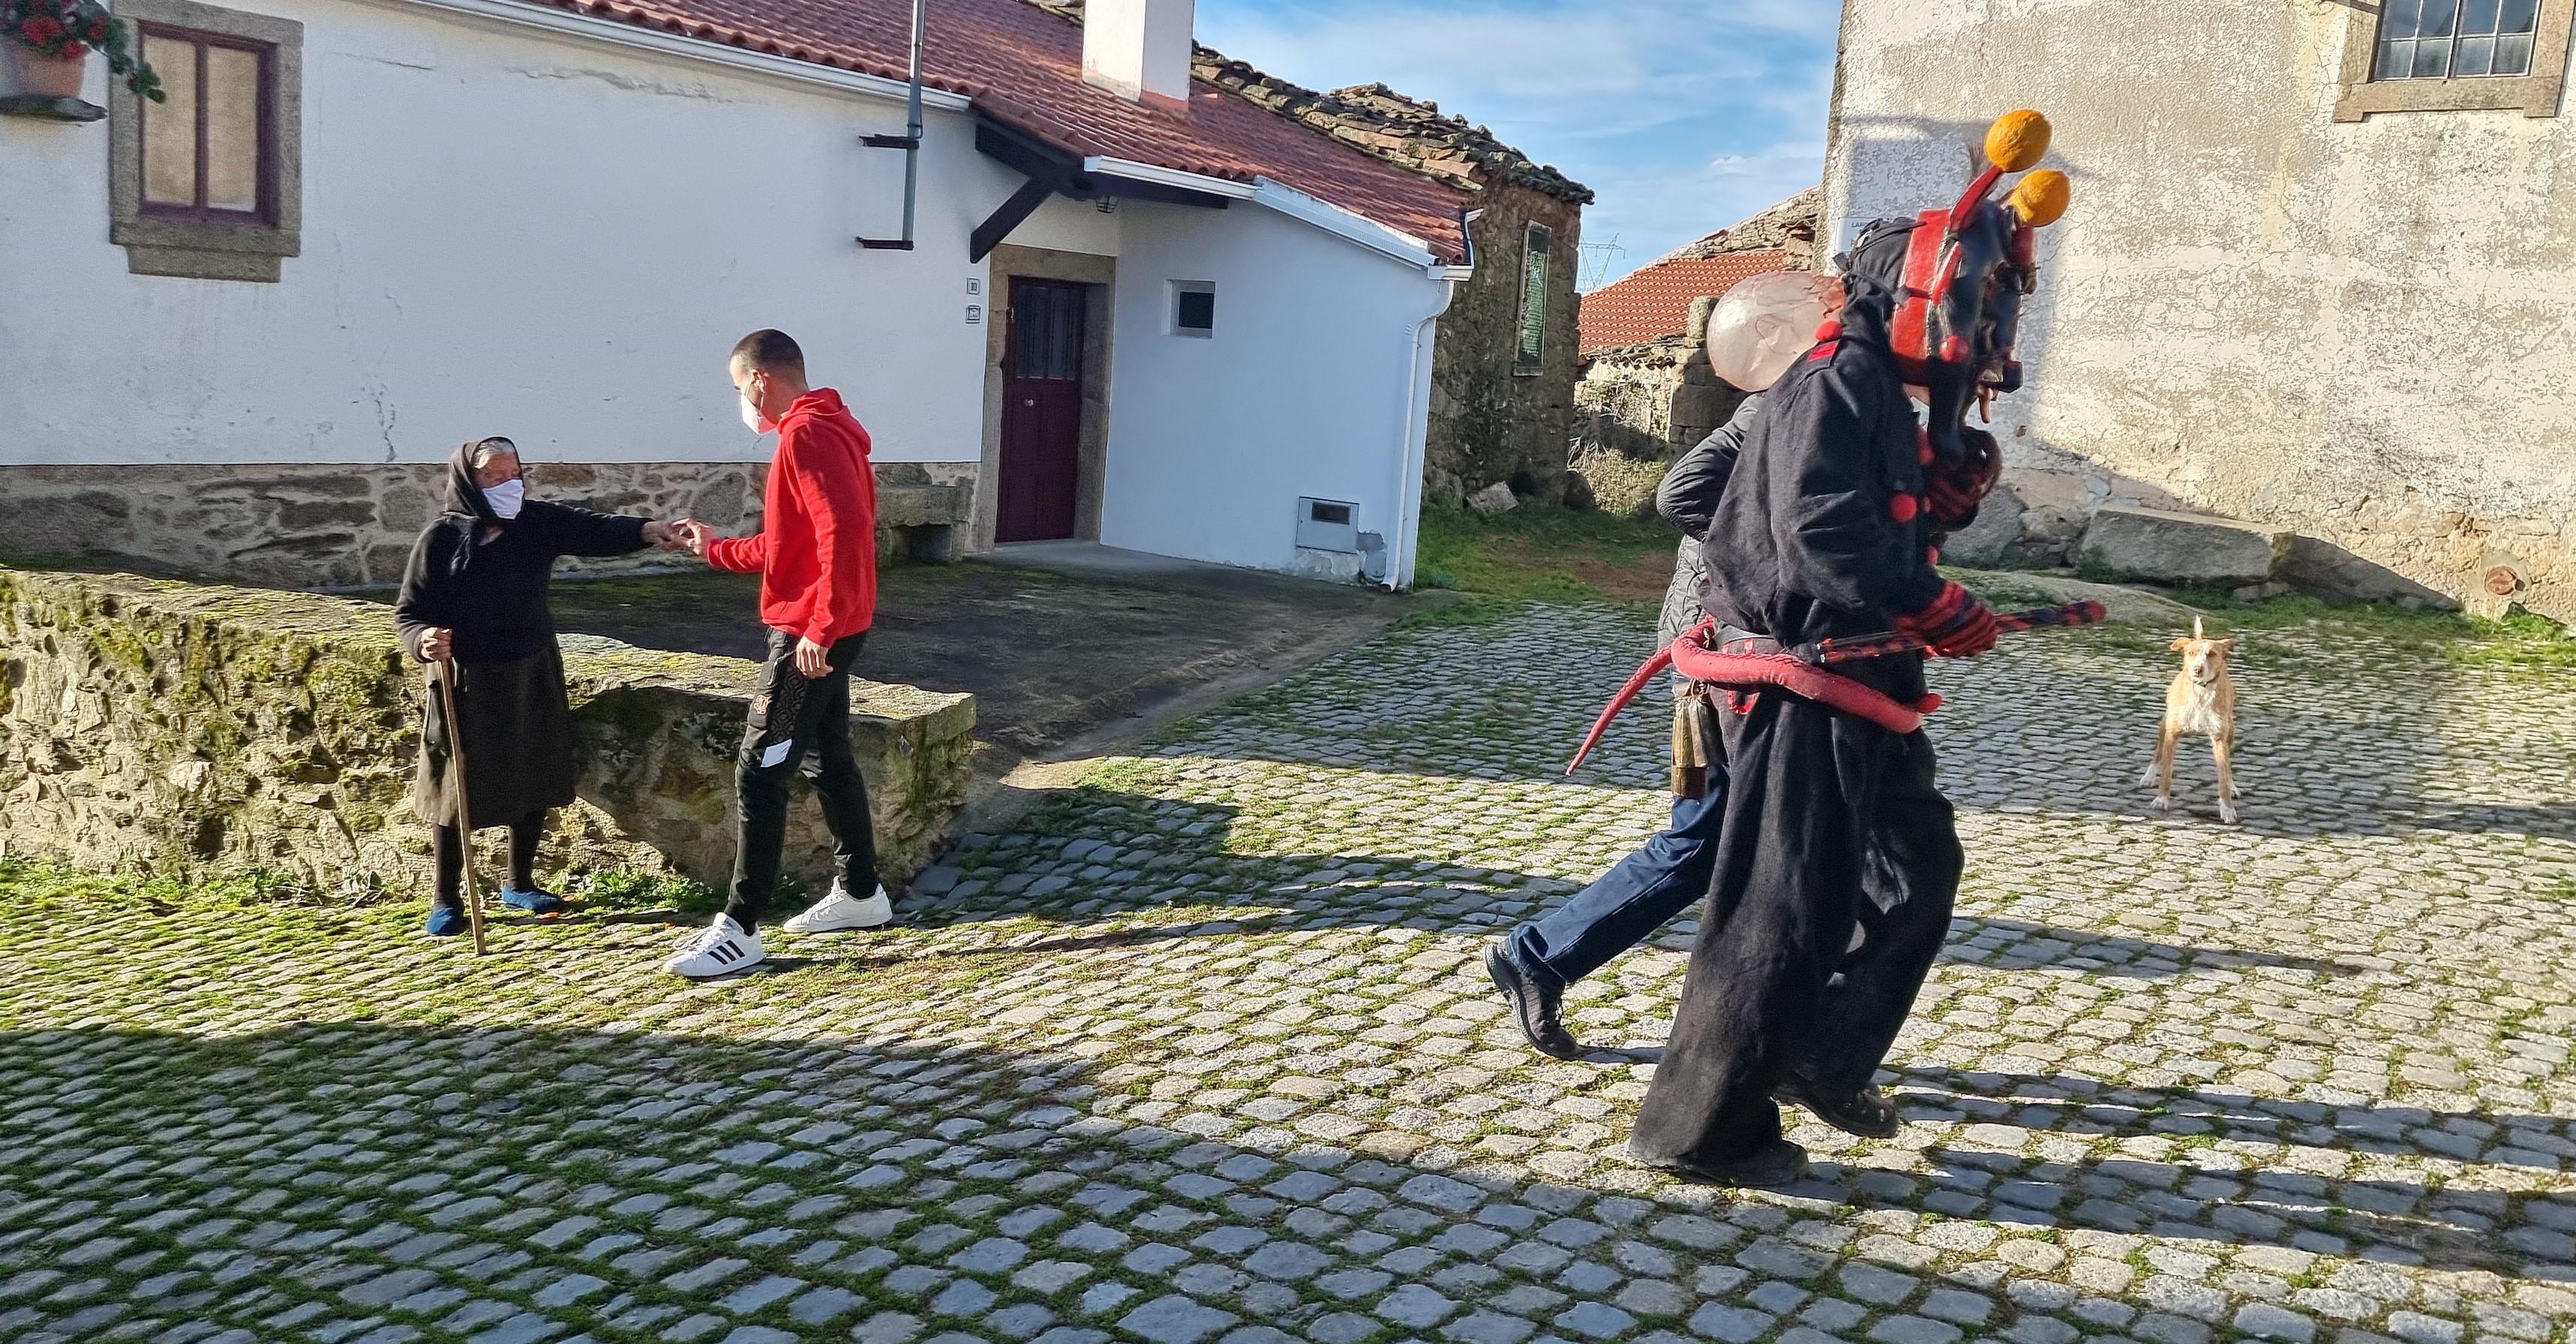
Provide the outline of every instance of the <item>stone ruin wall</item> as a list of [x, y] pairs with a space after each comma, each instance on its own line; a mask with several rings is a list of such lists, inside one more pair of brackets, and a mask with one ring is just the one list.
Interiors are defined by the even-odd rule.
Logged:
[[[1682, 335], [1593, 353], [1577, 386], [1571, 460], [1605, 503], [1635, 492], [1624, 484], [1643, 474], [1659, 477], [1663, 469], [1731, 417], [1746, 395], [1713, 374], [1704, 347], [1708, 300], [1695, 304], [1690, 330]], [[1639, 511], [1652, 508], [1650, 497]]]
[[[0, 556], [131, 555], [208, 577], [279, 587], [356, 587], [398, 584], [416, 536], [435, 514], [444, 491], [444, 463], [363, 464], [279, 463], [227, 465], [0, 466], [0, 496], [12, 504], [0, 513]], [[536, 463], [527, 466], [532, 494], [583, 507], [662, 518], [694, 516], [737, 536], [758, 528], [766, 463]], [[879, 463], [880, 550], [945, 560], [946, 529], [968, 517], [978, 463]], [[565, 561], [569, 572], [615, 572], [670, 564], [674, 557], [650, 549], [629, 557]]]
[[[1718, 295], [1695, 300], [1685, 331], [1655, 340], [1595, 351], [1581, 358], [1571, 429], [1571, 458], [1590, 476], [1602, 478], [1631, 476], [1639, 463], [1656, 472], [1729, 420], [1746, 395], [1713, 373], [1703, 347], [1709, 311]], [[1815, 269], [1822, 187], [1807, 189], [1744, 220], [1660, 257], [1653, 264], [1746, 251], [1780, 250], [1787, 270]]]
[[[1580, 367], [1576, 287], [1580, 241], [1581, 205], [1529, 188], [1508, 185], [1487, 189], [1477, 202], [1484, 211], [1470, 228], [1476, 249], [1476, 276], [1461, 286], [1437, 325], [1425, 462], [1425, 501], [1458, 508], [1467, 496], [1500, 481], [1517, 491], [1561, 499]], [[1553, 232], [1542, 367], [1536, 375], [1514, 373], [1521, 317], [1521, 273], [1526, 225], [1543, 224]]]
[[[87, 867], [190, 874], [251, 868], [283, 872], [316, 891], [425, 893], [431, 881], [427, 830], [408, 805], [425, 685], [421, 668], [396, 650], [387, 606], [317, 595], [198, 585], [125, 574], [0, 568], [0, 837], [9, 852], [46, 854]], [[580, 768], [579, 803], [558, 813], [541, 857], [541, 871], [608, 869], [678, 873], [720, 889], [732, 863], [733, 764], [758, 666], [744, 660], [642, 650], [593, 636], [564, 639]], [[972, 697], [856, 681], [852, 729], [876, 819], [881, 875], [898, 886], [930, 861], [965, 798], [974, 714]], [[817, 808], [801, 796], [791, 814], [785, 871], [814, 883], [829, 879], [830, 845]]]

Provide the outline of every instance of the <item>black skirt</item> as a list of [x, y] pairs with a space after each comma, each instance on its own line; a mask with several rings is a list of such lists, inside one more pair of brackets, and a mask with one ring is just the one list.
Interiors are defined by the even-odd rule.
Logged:
[[[559, 651], [550, 644], [541, 653], [503, 663], [455, 663], [457, 715], [462, 724], [470, 819], [476, 827], [501, 826], [539, 810], [569, 805], [575, 798], [576, 769], [564, 672]], [[417, 815], [435, 826], [456, 821], [449, 730], [434, 678], [430, 687], [414, 791]]]

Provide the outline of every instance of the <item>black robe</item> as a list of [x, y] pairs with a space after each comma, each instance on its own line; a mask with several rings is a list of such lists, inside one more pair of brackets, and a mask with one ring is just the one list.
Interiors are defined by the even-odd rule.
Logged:
[[[1933, 751], [1922, 733], [1900, 735], [1779, 690], [1764, 690], [1746, 713], [1722, 715], [1732, 775], [1712, 883], [1670, 1039], [1632, 1134], [1631, 1153], [1653, 1163], [1719, 1163], [1749, 1155], [1780, 1135], [1780, 1113], [1769, 1093], [1794, 1077], [1825, 1093], [1863, 1088], [1889, 1049], [1945, 936], [1962, 860], [1950, 808], [1933, 787]], [[1770, 390], [1704, 540], [1704, 607], [1724, 625], [1790, 642], [1890, 629], [1893, 615], [1928, 607], [1942, 590], [1919, 505], [1892, 502], [1922, 492], [1918, 427], [1885, 339], [1890, 298], [1865, 283], [1844, 312], [1844, 335], [1803, 359]], [[1924, 695], [1921, 656], [1905, 655], [1837, 669], [1909, 703]]]
[[[423, 531], [413, 549], [395, 608], [400, 645], [415, 658], [426, 630], [443, 627], [454, 631], [457, 711], [466, 752], [469, 818], [477, 827], [503, 825], [574, 800], [576, 772], [563, 667], [547, 597], [554, 561], [563, 555], [606, 556], [639, 550], [646, 519], [608, 515], [539, 500], [527, 500], [517, 518], [501, 521], [475, 486], [462, 448], [450, 462], [446, 511]], [[450, 731], [435, 690], [429, 695], [415, 780], [414, 807], [423, 819], [439, 826], [456, 822]]]

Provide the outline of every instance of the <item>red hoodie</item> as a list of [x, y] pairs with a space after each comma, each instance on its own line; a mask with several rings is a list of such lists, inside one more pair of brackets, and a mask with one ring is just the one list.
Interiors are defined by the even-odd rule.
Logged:
[[716, 568], [763, 574], [760, 603], [763, 624], [828, 646], [871, 627], [876, 596], [875, 488], [870, 460], [871, 439], [833, 389], [812, 389], [793, 403], [779, 423], [779, 442], [765, 486], [763, 528], [751, 537], [711, 541], [706, 558]]

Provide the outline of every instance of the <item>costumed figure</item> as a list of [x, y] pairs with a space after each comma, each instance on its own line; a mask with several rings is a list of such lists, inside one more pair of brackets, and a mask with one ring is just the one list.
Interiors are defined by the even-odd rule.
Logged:
[[[1998, 615], [1934, 568], [1940, 536], [1967, 525], [2001, 467], [1992, 437], [1963, 423], [1968, 406], [2020, 386], [2012, 351], [2019, 303], [2035, 281], [2034, 229], [2063, 213], [2064, 175], [2032, 172], [2000, 203], [1989, 197], [2002, 173], [2029, 170], [2046, 151], [2047, 122], [2020, 111], [1997, 121], [1986, 142], [1992, 166], [1950, 207], [1868, 225], [1843, 261], [1844, 311], [1769, 392], [1704, 538], [1706, 623], [1670, 650], [1677, 669], [1727, 690], [1717, 718], [1732, 776], [1708, 896], [1672, 1033], [1628, 1143], [1633, 1159], [1693, 1177], [1764, 1186], [1795, 1181], [1807, 1155], [1782, 1135], [1781, 1099], [1857, 1135], [1892, 1136], [1897, 1113], [1871, 1083], [1946, 935], [1963, 860], [1950, 806], [1934, 786], [1934, 754], [1919, 722], [1939, 702], [1927, 690], [1920, 651], [1838, 661], [1835, 640], [1969, 657], [1993, 647]], [[1908, 389], [1930, 406], [1928, 429], [1918, 421]]]
[[[1669, 825], [1587, 888], [1541, 917], [1522, 923], [1487, 947], [1485, 964], [1526, 1039], [1540, 1052], [1560, 1058], [1581, 1058], [1584, 1049], [1561, 1022], [1564, 990], [1702, 900], [1707, 892], [1726, 795], [1726, 770], [1716, 738], [1708, 688], [1676, 674], [1674, 794]], [[1672, 463], [1657, 489], [1657, 511], [1684, 532], [1662, 614], [1657, 647], [1666, 647], [1701, 622], [1700, 591], [1705, 581], [1701, 542], [1767, 389], [1812, 345], [1814, 328], [1840, 306], [1841, 286], [1813, 272], [1783, 271], [1748, 278], [1721, 298], [1708, 323], [1707, 346], [1713, 369], [1728, 383], [1749, 393], [1729, 420]]]
[[429, 696], [414, 789], [414, 808], [432, 827], [437, 889], [426, 930], [440, 937], [467, 931], [460, 881], [465, 855], [450, 757], [458, 740], [464, 747], [465, 817], [476, 826], [507, 826], [511, 833], [509, 876], [501, 900], [514, 908], [542, 913], [562, 908], [561, 899], [536, 887], [532, 870], [549, 809], [574, 802], [576, 773], [564, 671], [547, 595], [555, 560], [562, 556], [611, 556], [677, 541], [673, 529], [659, 521], [609, 515], [526, 497], [519, 456], [510, 439], [494, 437], [462, 445], [449, 460], [444, 508], [415, 541], [395, 608], [397, 631], [404, 650], [425, 663], [443, 663], [451, 681], [458, 723], [450, 724], [438, 695]]

